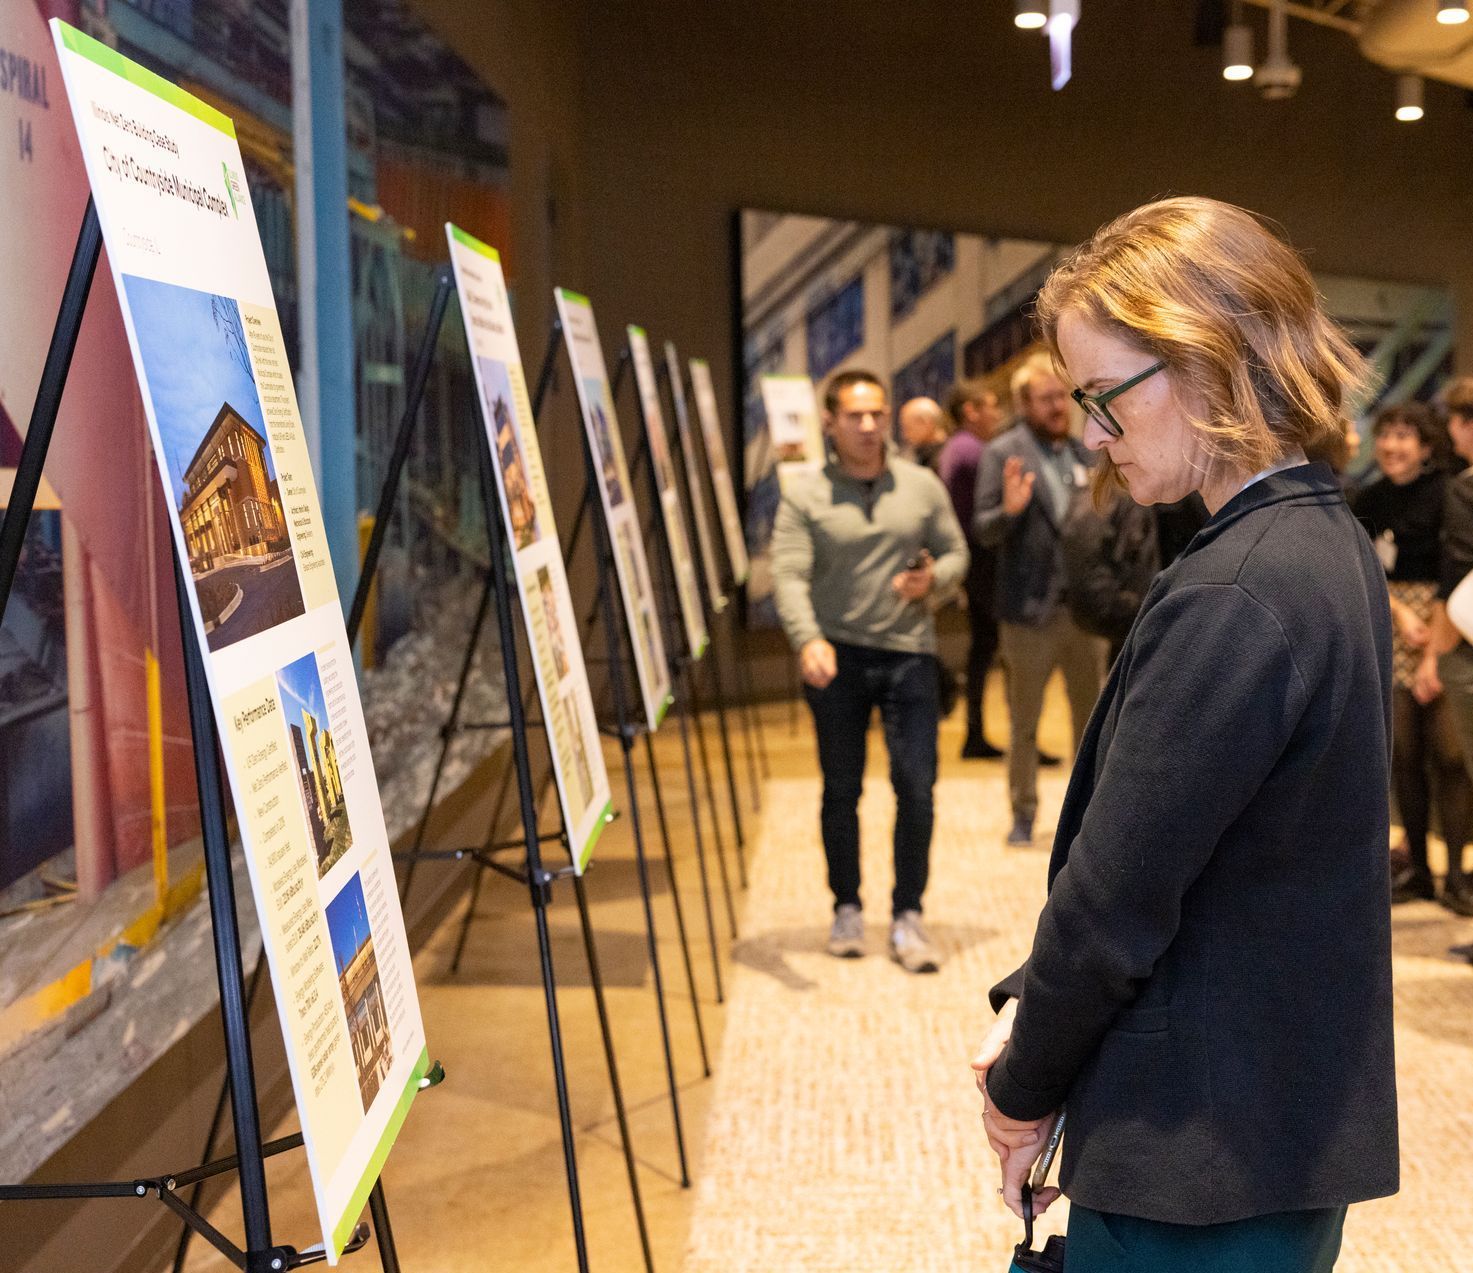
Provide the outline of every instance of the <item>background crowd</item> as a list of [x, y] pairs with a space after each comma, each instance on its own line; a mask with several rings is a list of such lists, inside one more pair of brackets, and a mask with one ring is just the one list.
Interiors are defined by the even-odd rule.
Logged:
[[[939, 959], [919, 923], [930, 841], [937, 721], [965, 696], [964, 761], [1006, 759], [1012, 819], [1008, 845], [1032, 845], [1038, 808], [1037, 768], [1060, 761], [1039, 752], [1037, 734], [1046, 685], [1057, 668], [1063, 675], [1076, 748], [1102, 684], [1152, 582], [1208, 520], [1200, 496], [1143, 508], [1122, 492], [1098, 500], [1089, 479], [1096, 458], [1073, 434], [1070, 392], [1046, 357], [1026, 360], [1011, 376], [1007, 403], [984, 379], [959, 380], [942, 403], [917, 397], [891, 411], [882, 381], [861, 371], [836, 376], [824, 394], [828, 468], [785, 496], [774, 543], [778, 609], [800, 662], [814, 715], [825, 782], [823, 826], [837, 913], [830, 951], [847, 957], [861, 953], [857, 810], [869, 716], [880, 710], [897, 798], [895, 838], [896, 904], [891, 953], [912, 972], [933, 970]], [[1335, 455], [1310, 456], [1333, 467], [1384, 568], [1394, 623], [1395, 667], [1392, 791], [1402, 831], [1392, 851], [1392, 903], [1433, 899], [1460, 916], [1473, 916], [1473, 893], [1463, 871], [1465, 845], [1473, 828], [1473, 646], [1458, 625], [1457, 585], [1473, 575], [1473, 377], [1447, 384], [1438, 402], [1386, 406], [1373, 418], [1373, 457], [1357, 472], [1357, 436]], [[954, 669], [941, 658], [932, 616], [952, 604], [964, 609], [970, 634], [965, 659]], [[1004, 676], [1008, 744], [984, 712], [986, 676], [995, 662]], [[1437, 880], [1427, 850], [1434, 825], [1447, 845], [1446, 872]], [[841, 534], [834, 531], [851, 503], [860, 510]], [[865, 616], [856, 624], [856, 594], [867, 598]], [[1470, 586], [1465, 624], [1473, 631], [1473, 590]]]

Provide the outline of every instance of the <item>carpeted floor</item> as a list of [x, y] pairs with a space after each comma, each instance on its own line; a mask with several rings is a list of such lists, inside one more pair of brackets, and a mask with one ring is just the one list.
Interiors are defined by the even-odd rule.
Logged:
[[[861, 812], [869, 956], [842, 962], [823, 953], [829, 906], [818, 839], [816, 776], [772, 781], [767, 790], [766, 831], [754, 857], [742, 939], [734, 949], [727, 1022], [692, 1217], [685, 1273], [914, 1273], [1003, 1268], [1022, 1228], [995, 1197], [996, 1169], [978, 1125], [978, 1100], [967, 1063], [990, 1019], [985, 989], [1024, 958], [1043, 893], [1050, 816], [1058, 807], [1065, 779], [1057, 773], [1043, 776], [1039, 847], [1029, 851], [1002, 847], [1007, 818], [1002, 765], [947, 763], [937, 794], [938, 819], [926, 918], [947, 960], [937, 976], [909, 977], [886, 956], [892, 797], [874, 755]], [[1449, 942], [1473, 939], [1473, 922], [1458, 920], [1430, 902], [1397, 908], [1395, 936], [1404, 1187], [1399, 1197], [1352, 1209], [1339, 1268], [1344, 1273], [1473, 1268], [1473, 1110], [1473, 969], [1446, 956]], [[1044, 1231], [1063, 1230], [1063, 1205], [1044, 1219]]]

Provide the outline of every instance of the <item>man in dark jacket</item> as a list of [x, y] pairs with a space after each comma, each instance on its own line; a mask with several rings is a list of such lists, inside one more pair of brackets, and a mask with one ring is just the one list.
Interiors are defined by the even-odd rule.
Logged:
[[1109, 663], [1114, 661], [1139, 610], [1144, 597], [1161, 564], [1154, 511], [1141, 507], [1122, 493], [1116, 493], [1101, 510], [1091, 498], [1075, 498], [1062, 532], [1067, 605], [1077, 627], [1109, 642]]
[[[960, 525], [969, 534], [973, 516], [977, 474], [987, 447], [1004, 419], [998, 396], [979, 378], [957, 381], [949, 394], [947, 406], [955, 427], [938, 456], [936, 470], [947, 489]], [[961, 753], [963, 759], [998, 759], [1005, 753], [987, 741], [983, 719], [984, 681], [998, 649], [998, 626], [994, 608], [996, 552], [970, 543], [971, 559], [965, 590], [970, 639], [966, 670], [966, 734]]]
[[991, 443], [979, 469], [971, 532], [977, 546], [998, 549], [996, 599], [1002, 657], [1007, 666], [1011, 738], [1008, 770], [1014, 824], [1006, 840], [1011, 845], [1031, 845], [1037, 805], [1037, 729], [1047, 682], [1056, 667], [1063, 671], [1069, 698], [1076, 747], [1099, 692], [1105, 656], [1104, 641], [1078, 628], [1064, 603], [1065, 584], [1061, 532], [1073, 498], [1086, 492], [1094, 458], [1071, 433], [1068, 391], [1042, 356], [1029, 359], [1013, 376], [1012, 390], [1022, 421]]

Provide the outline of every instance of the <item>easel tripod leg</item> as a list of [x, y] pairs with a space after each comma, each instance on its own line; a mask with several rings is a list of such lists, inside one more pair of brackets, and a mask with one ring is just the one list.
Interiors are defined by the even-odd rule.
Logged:
[[715, 832], [715, 851], [731, 937], [735, 941], [738, 935], [735, 911], [725, 855], [725, 848], [709, 755], [706, 743], [703, 713], [696, 685], [696, 674], [687, 667], [686, 681], [693, 714], [698, 754], [712, 822]]
[[470, 898], [461, 924], [457, 941], [449, 969], [452, 975], [458, 974], [461, 961], [475, 914], [482, 885], [487, 869], [480, 860], [475, 860], [474, 874]]
[[491, 573], [487, 571], [475, 619], [472, 626], [460, 669], [453, 701], [442, 731], [441, 746], [423, 812], [417, 825], [415, 837], [408, 854], [408, 865], [400, 893], [401, 908], [406, 906], [420, 853], [422, 849], [434, 808], [434, 804], [453, 743], [462, 705], [490, 604], [492, 588]]
[[714, 704], [718, 726], [718, 732], [727, 779], [728, 794], [736, 843], [736, 855], [741, 885], [744, 889], [747, 885], [744, 856], [745, 838], [740, 811], [740, 804], [735, 776], [727, 715], [727, 697], [720, 668], [721, 656], [713, 639], [710, 661], [710, 667]]
[[[588, 1273], [589, 1268], [571, 1111], [555, 985], [550, 938], [548, 927], [545, 901], [533, 899], [541, 972], [554, 1070], [555, 1087], [578, 1266], [580, 1273]], [[534, 882], [533, 890], [535, 895], [539, 890]]]
[[583, 876], [574, 876], [574, 885], [584, 942], [601, 1030], [628, 1177], [630, 1184], [645, 1267], [648, 1273], [653, 1273], [653, 1262], [622, 1090], [618, 1072], [600, 967], [597, 957]]
[[379, 1251], [383, 1273], [399, 1273], [400, 1268], [381, 1178], [376, 1181], [370, 1195], [369, 1202], [373, 1228]]
[[535, 797], [533, 792], [518, 660], [511, 614], [512, 587], [507, 573], [504, 535], [488, 437], [483, 430], [479, 432], [479, 459], [506, 698], [511, 725], [514, 762], [523, 831], [527, 848], [527, 876], [534, 911], [567, 1182], [579, 1273], [588, 1273], [588, 1256], [562, 1038], [558, 1012], [550, 937], [546, 912], [552, 878], [542, 868]]
[[259, 1114], [241, 964], [239, 934], [223, 798], [217, 755], [218, 743], [201, 653], [192, 618], [182, 567], [175, 561], [176, 587], [184, 650], [187, 695], [202, 823], [202, 831], [227, 1060], [246, 1245], [248, 1273], [265, 1268], [264, 1259], [271, 1243]]
[[89, 195], [33, 408], [4, 517], [0, 524], [0, 620], [5, 614], [30, 516], [39, 487], [69, 368], [74, 354], [88, 294], [102, 246], [100, 226], [93, 201]]
[[716, 931], [702, 825], [702, 815], [695, 774], [686, 704], [678, 700], [676, 707], [680, 732], [689, 807], [694, 833], [695, 849], [701, 883], [705, 917], [712, 961], [716, 1000], [718, 1004], [725, 1003], [721, 974], [719, 944]]
[[671, 896], [682, 952], [704, 1077], [710, 1077], [711, 1071], [698, 994], [694, 976], [688, 936], [678, 884], [652, 736], [646, 732], [644, 740], [651, 785], [659, 826]]
[[[200, 1158], [200, 1162], [208, 1162], [213, 1158], [230, 1091], [228, 1074], [222, 1081]], [[246, 1015], [249, 1020], [267, 966], [264, 949], [261, 949], [252, 972], [246, 997]], [[186, 1223], [182, 1228], [176, 1248], [172, 1273], [183, 1273], [188, 1251], [195, 1231]], [[199, 1181], [192, 1186], [188, 1204], [190, 1208], [198, 1211], [205, 1182]]]

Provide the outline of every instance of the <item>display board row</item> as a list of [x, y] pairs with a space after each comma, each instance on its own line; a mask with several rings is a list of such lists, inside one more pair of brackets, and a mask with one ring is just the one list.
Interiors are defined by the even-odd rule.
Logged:
[[[186, 569], [187, 620], [195, 629], [261, 929], [328, 1257], [337, 1262], [430, 1063], [380, 796], [290, 364], [232, 121], [214, 108], [61, 21], [51, 25], [140, 388], [178, 562]], [[613, 809], [599, 726], [499, 255], [465, 229], [445, 227], [460, 303], [570, 851], [581, 873]], [[647, 728], [657, 729], [673, 699], [671, 661], [592, 303], [561, 288], [555, 295], [614, 559]], [[687, 364], [702, 441], [697, 446], [677, 350], [667, 342], [664, 354], [707, 601], [713, 610], [725, 603], [716, 527], [735, 586], [747, 578], [748, 560], [709, 366], [698, 358]], [[630, 326], [627, 337], [688, 655], [699, 659], [709, 644], [708, 621], [661, 410], [658, 379], [645, 332]]]

